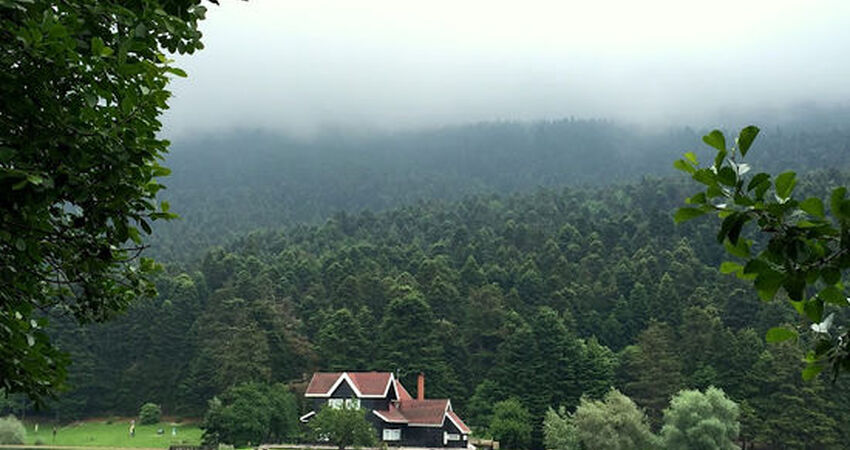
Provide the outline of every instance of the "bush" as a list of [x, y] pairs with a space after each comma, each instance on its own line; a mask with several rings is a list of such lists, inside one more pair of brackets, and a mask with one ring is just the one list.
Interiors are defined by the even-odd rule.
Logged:
[[23, 424], [15, 417], [11, 415], [5, 418], [0, 418], [0, 444], [24, 444], [26, 437], [26, 430]]
[[141, 408], [139, 414], [139, 421], [141, 425], [148, 425], [155, 424], [160, 422], [161, 409], [158, 405], [151, 403], [145, 403]]

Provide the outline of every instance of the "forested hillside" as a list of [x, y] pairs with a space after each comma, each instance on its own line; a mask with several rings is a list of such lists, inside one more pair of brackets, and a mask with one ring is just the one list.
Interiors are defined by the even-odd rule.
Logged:
[[[173, 261], [199, 258], [210, 245], [218, 245], [247, 232], [262, 228], [274, 229], [299, 223], [321, 223], [336, 211], [380, 210], [425, 199], [458, 200], [469, 194], [530, 192], [539, 187], [601, 186], [619, 182], [636, 181], [647, 175], [674, 176], [670, 163], [684, 151], [698, 149], [703, 131], [683, 128], [648, 132], [607, 121], [566, 120], [524, 123], [500, 122], [396, 133], [323, 133], [313, 138], [295, 139], [267, 132], [235, 132], [197, 136], [177, 140], [166, 162], [174, 170], [163, 196], [184, 219], [157, 226], [151, 253]], [[850, 166], [850, 129], [825, 121], [821, 125], [793, 123], [765, 131], [753, 150], [753, 163], [768, 171]]]
[[[817, 445], [836, 449], [849, 439], [850, 395], [846, 380], [803, 382], [800, 375], [802, 353], [793, 345], [765, 345], [763, 338], [766, 328], [799, 319], [784, 304], [760, 302], [747, 284], [717, 272], [723, 255], [710, 222], [673, 225], [671, 214], [691, 187], [683, 180], [645, 178], [631, 183], [505, 195], [474, 195], [455, 201], [422, 201], [376, 213], [337, 213], [320, 225], [303, 225], [247, 234], [186, 264], [169, 264], [159, 283], [160, 297], [136, 302], [128, 313], [107, 324], [84, 328], [56, 327], [58, 343], [73, 356], [72, 389], [53, 405], [55, 414], [67, 418], [110, 412], [129, 414], [147, 400], [161, 404], [167, 414], [200, 415], [211, 397], [242, 381], [298, 381], [314, 370], [396, 369], [408, 385], [416, 372], [426, 372], [429, 396], [447, 396], [472, 426], [486, 426], [494, 403], [515, 396], [533, 413], [538, 444], [541, 418], [548, 407], [575, 408], [581, 396], [600, 397], [613, 385], [644, 407], [655, 425], [670, 396], [682, 388], [720, 387], [741, 406], [743, 439], [783, 443], [790, 448]], [[819, 194], [849, 178], [835, 171], [812, 173], [798, 188]], [[840, 160], [845, 154], [823, 156]]]

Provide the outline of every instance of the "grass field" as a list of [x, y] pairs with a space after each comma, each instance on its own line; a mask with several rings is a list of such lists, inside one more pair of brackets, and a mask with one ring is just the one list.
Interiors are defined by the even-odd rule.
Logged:
[[[129, 419], [114, 419], [110, 421], [105, 420], [92, 420], [74, 423], [58, 428], [54, 442], [52, 434], [52, 425], [46, 423], [40, 424], [37, 434], [34, 429], [35, 423], [27, 423], [27, 443], [63, 446], [141, 447], [152, 448], [162, 448], [178, 444], [199, 445], [202, 432], [197, 423], [183, 423], [177, 424], [164, 422], [154, 425], [141, 425], [137, 423], [134, 437], [129, 437]], [[160, 427], [165, 432], [161, 435], [156, 433]], [[172, 435], [172, 428], [176, 429], [176, 435]]]

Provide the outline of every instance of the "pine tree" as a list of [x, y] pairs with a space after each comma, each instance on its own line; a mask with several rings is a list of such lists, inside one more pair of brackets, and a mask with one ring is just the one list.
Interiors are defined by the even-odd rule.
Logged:
[[652, 423], [656, 426], [660, 425], [661, 414], [672, 395], [683, 387], [682, 363], [675, 347], [675, 336], [670, 326], [662, 322], [651, 321], [649, 325], [638, 337], [638, 344], [633, 352], [629, 353], [629, 358], [623, 362], [623, 370], [633, 374], [634, 378], [625, 385], [625, 392], [640, 406], [646, 408]]

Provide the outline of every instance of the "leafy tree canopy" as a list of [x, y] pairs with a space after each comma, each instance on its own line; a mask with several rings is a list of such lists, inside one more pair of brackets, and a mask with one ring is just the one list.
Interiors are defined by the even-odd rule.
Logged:
[[[680, 208], [674, 216], [677, 223], [711, 213], [723, 219], [716, 240], [723, 244], [728, 252], [744, 262], [724, 262], [719, 270], [751, 282], [762, 300], [771, 301], [782, 291], [792, 306], [809, 324], [804, 330], [812, 343], [803, 377], [809, 380], [828, 366], [835, 378], [841, 371], [850, 369], [850, 332], [844, 324], [835, 321], [849, 304], [843, 279], [850, 264], [850, 199], [844, 186], [832, 188], [826, 202], [820, 197], [795, 198], [793, 194], [798, 181], [795, 171], [787, 171], [775, 176], [762, 172], [752, 174], [751, 167], [743, 161], [760, 131], [756, 126], [742, 128], [733, 145], [728, 145], [722, 132], [716, 129], [703, 137], [703, 141], [717, 151], [709, 166], [702, 167], [694, 153], [690, 152], [674, 163], [674, 167], [688, 174], [706, 188], [685, 200], [691, 206]], [[774, 342], [797, 338], [801, 330], [777, 326], [766, 333], [766, 340]], [[766, 242], [750, 238], [749, 226], [767, 236]]]
[[206, 11], [199, 0], [137, 0], [130, 2], [89, 0], [50, 2], [26, 0], [1, 0], [0, 5], [0, 190], [0, 339], [0, 386], [10, 393], [23, 392], [40, 400], [63, 382], [67, 359], [52, 346], [43, 329], [46, 324], [41, 311], [53, 309], [72, 316], [81, 323], [105, 320], [137, 297], [154, 293], [147, 276], [157, 268], [152, 260], [138, 257], [143, 247], [142, 233], [150, 233], [152, 220], [173, 218], [167, 203], [155, 204], [156, 193], [164, 187], [156, 179], [170, 172], [159, 164], [170, 143], [156, 136], [161, 127], [158, 117], [167, 106], [169, 76], [186, 76], [180, 69], [173, 67], [165, 52], [192, 53], [202, 47], [198, 25]]
[[710, 387], [704, 392], [693, 390], [683, 390], [674, 396], [664, 414], [664, 426], [660, 434], [667, 450], [731, 450], [739, 448], [734, 442], [738, 437], [740, 426], [738, 421], [739, 409], [735, 402], [727, 398], [723, 391], [714, 387]]
[[220, 397], [215, 397], [209, 401], [209, 407], [204, 418], [203, 427], [204, 431], [203, 440], [205, 444], [227, 443], [240, 447], [255, 444], [274, 442], [282, 442], [295, 436], [297, 432], [297, 409], [294, 397], [283, 384], [270, 385], [258, 383], [247, 383], [230, 388]]
[[365, 418], [366, 411], [358, 408], [336, 408], [324, 407], [310, 420], [309, 425], [314, 435], [317, 440], [327, 440], [342, 450], [350, 446], [370, 446], [376, 443], [376, 433], [373, 427]]
[[567, 415], [563, 407], [559, 412], [549, 409], [544, 422], [544, 437], [547, 449], [558, 449], [573, 450], [602, 448], [616, 450], [640, 450], [657, 448], [656, 438], [650, 430], [647, 417], [635, 404], [631, 399], [613, 388], [605, 396], [603, 400], [592, 400], [585, 397], [573, 414]]
[[499, 441], [502, 447], [513, 450], [525, 449], [530, 447], [532, 439], [532, 421], [531, 416], [527, 408], [516, 398], [513, 398], [496, 403], [493, 408], [493, 417], [489, 426], [489, 430], [495, 439]]

